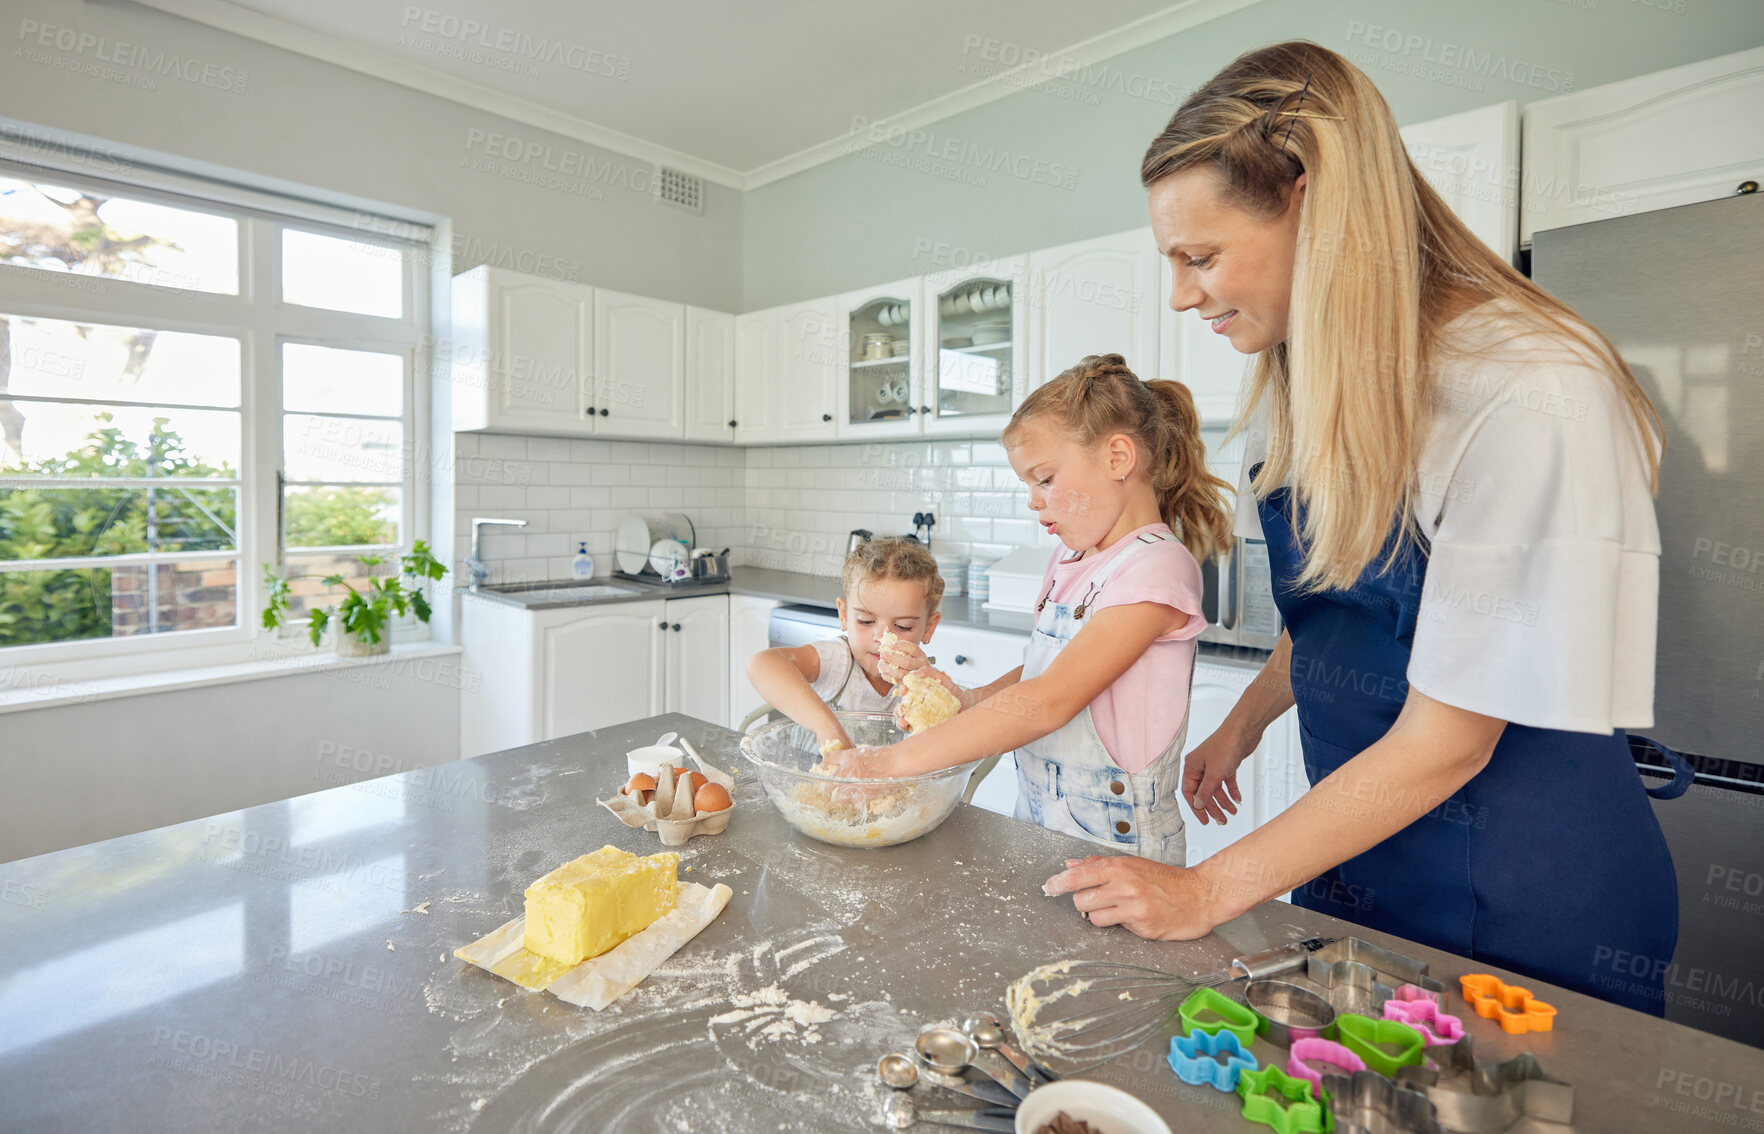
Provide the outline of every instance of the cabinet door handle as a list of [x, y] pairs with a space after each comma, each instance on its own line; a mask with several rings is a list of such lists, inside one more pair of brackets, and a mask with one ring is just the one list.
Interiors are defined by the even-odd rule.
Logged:
[[677, 632], [682, 630], [682, 626], [678, 623], [673, 623], [671, 629]]
[[930, 405], [924, 405], [919, 408], [921, 414], [930, 415], [932, 411]]
[[669, 626], [668, 622], [664, 617], [659, 624], [659, 628], [663, 631], [667, 630]]
[[600, 416], [605, 417], [609, 415], [609, 410], [605, 408], [602, 408], [598, 411]]
[[591, 417], [595, 415], [595, 407], [589, 406], [584, 409], [584, 416]]
[[954, 663], [957, 665], [962, 665], [967, 663], [968, 659], [965, 655], [957, 654], [954, 658]]
[[736, 428], [738, 424], [736, 420], [732, 419], [728, 422], [728, 427], [732, 429]]
[[915, 415], [917, 412], [917, 408], [910, 405], [906, 407], [906, 411], [909, 416]]
[[831, 414], [823, 413], [822, 418], [823, 422], [829, 422], [833, 420]]

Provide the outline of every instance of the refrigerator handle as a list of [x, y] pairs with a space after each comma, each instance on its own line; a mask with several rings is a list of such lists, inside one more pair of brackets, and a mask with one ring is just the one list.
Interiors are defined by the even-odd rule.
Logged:
[[1235, 550], [1236, 544], [1235, 540], [1219, 551], [1218, 577], [1220, 590], [1219, 613], [1219, 624], [1223, 629], [1236, 630], [1238, 619], [1239, 591]]

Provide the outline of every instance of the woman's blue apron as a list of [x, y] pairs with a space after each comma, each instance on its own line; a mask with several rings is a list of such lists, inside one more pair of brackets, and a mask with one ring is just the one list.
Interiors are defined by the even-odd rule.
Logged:
[[[1298, 905], [1656, 1015], [1664, 1013], [1663, 975], [1676, 946], [1678, 910], [1674, 865], [1622, 731], [1601, 735], [1508, 724], [1485, 769], [1410, 826], [1293, 892]], [[1351, 589], [1299, 594], [1293, 589], [1303, 562], [1289, 513], [1290, 490], [1282, 486], [1258, 505], [1271, 565], [1273, 592], [1292, 642], [1290, 671], [1308, 780], [1314, 785], [1387, 733], [1409, 693], [1406, 677], [1427, 563], [1424, 550], [1408, 540], [1388, 568], [1375, 561]], [[1338, 802], [1343, 815], [1397, 802], [1343, 796]]]

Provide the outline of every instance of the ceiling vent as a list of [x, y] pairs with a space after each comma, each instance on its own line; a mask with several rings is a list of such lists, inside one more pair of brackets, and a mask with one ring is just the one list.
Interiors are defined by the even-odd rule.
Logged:
[[703, 214], [703, 180], [699, 177], [657, 164], [653, 181], [653, 193], [657, 200], [696, 214]]

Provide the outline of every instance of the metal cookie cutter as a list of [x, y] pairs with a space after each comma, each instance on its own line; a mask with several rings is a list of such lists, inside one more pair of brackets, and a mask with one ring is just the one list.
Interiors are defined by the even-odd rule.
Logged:
[[1279, 1134], [1322, 1134], [1329, 1126], [1325, 1102], [1313, 1097], [1311, 1084], [1305, 1080], [1288, 1076], [1278, 1066], [1271, 1064], [1261, 1070], [1241, 1073], [1236, 1090], [1242, 1101], [1241, 1113], [1246, 1120], [1269, 1126]]
[[1551, 1031], [1557, 1011], [1555, 1007], [1534, 998], [1529, 990], [1519, 986], [1512, 986], [1489, 974], [1468, 974], [1459, 978], [1465, 1001], [1478, 1016], [1496, 1020], [1504, 1032], [1511, 1034], [1521, 1034], [1531, 1031]]
[[1326, 990], [1325, 996], [1338, 1012], [1380, 1017], [1384, 1003], [1397, 995], [1397, 987], [1413, 985], [1417, 992], [1444, 1007], [1447, 994], [1446, 985], [1428, 975], [1428, 964], [1357, 938], [1348, 937], [1335, 941], [1306, 957], [1305, 975]]
[[1257, 1032], [1272, 1043], [1289, 1048], [1298, 1040], [1333, 1036], [1337, 1014], [1335, 1008], [1315, 991], [1285, 981], [1262, 979], [1249, 982], [1244, 989], [1245, 1002], [1258, 1015]]
[[[1241, 1073], [1258, 1069], [1258, 1060], [1245, 1049], [1234, 1032], [1221, 1028], [1217, 1033], [1197, 1031], [1187, 1036], [1177, 1036], [1172, 1039], [1168, 1060], [1172, 1069], [1183, 1082], [1192, 1085], [1209, 1085], [1223, 1092], [1235, 1092]], [[1222, 1063], [1216, 1057], [1222, 1054], [1226, 1057]]]
[[[1509, 1129], [1523, 1117], [1555, 1123], [1571, 1123], [1573, 1115], [1573, 1086], [1547, 1074], [1533, 1055], [1525, 1052], [1503, 1062], [1475, 1060], [1470, 1036], [1453, 1044], [1433, 1049], [1429, 1065], [1400, 1068], [1394, 1077], [1399, 1084], [1425, 1093], [1434, 1106], [1442, 1123], [1465, 1134], [1498, 1134]], [[1456, 1088], [1460, 1076], [1467, 1076], [1469, 1091]], [[1455, 1084], [1450, 1087], [1440, 1085], [1443, 1077]]]
[[[1437, 1003], [1409, 984], [1398, 989], [1395, 997], [1385, 1002], [1383, 1010], [1384, 1019], [1400, 1021], [1412, 1027], [1422, 1035], [1426, 1046], [1430, 1048], [1455, 1043], [1464, 1037], [1465, 1033], [1460, 1019], [1442, 1011]], [[1419, 998], [1404, 996], [1412, 990], [1418, 994]]]
[[1374, 1071], [1361, 1071], [1349, 1076], [1325, 1075], [1323, 1083], [1336, 1134], [1445, 1134], [1432, 1103], [1423, 1093], [1401, 1087]]

